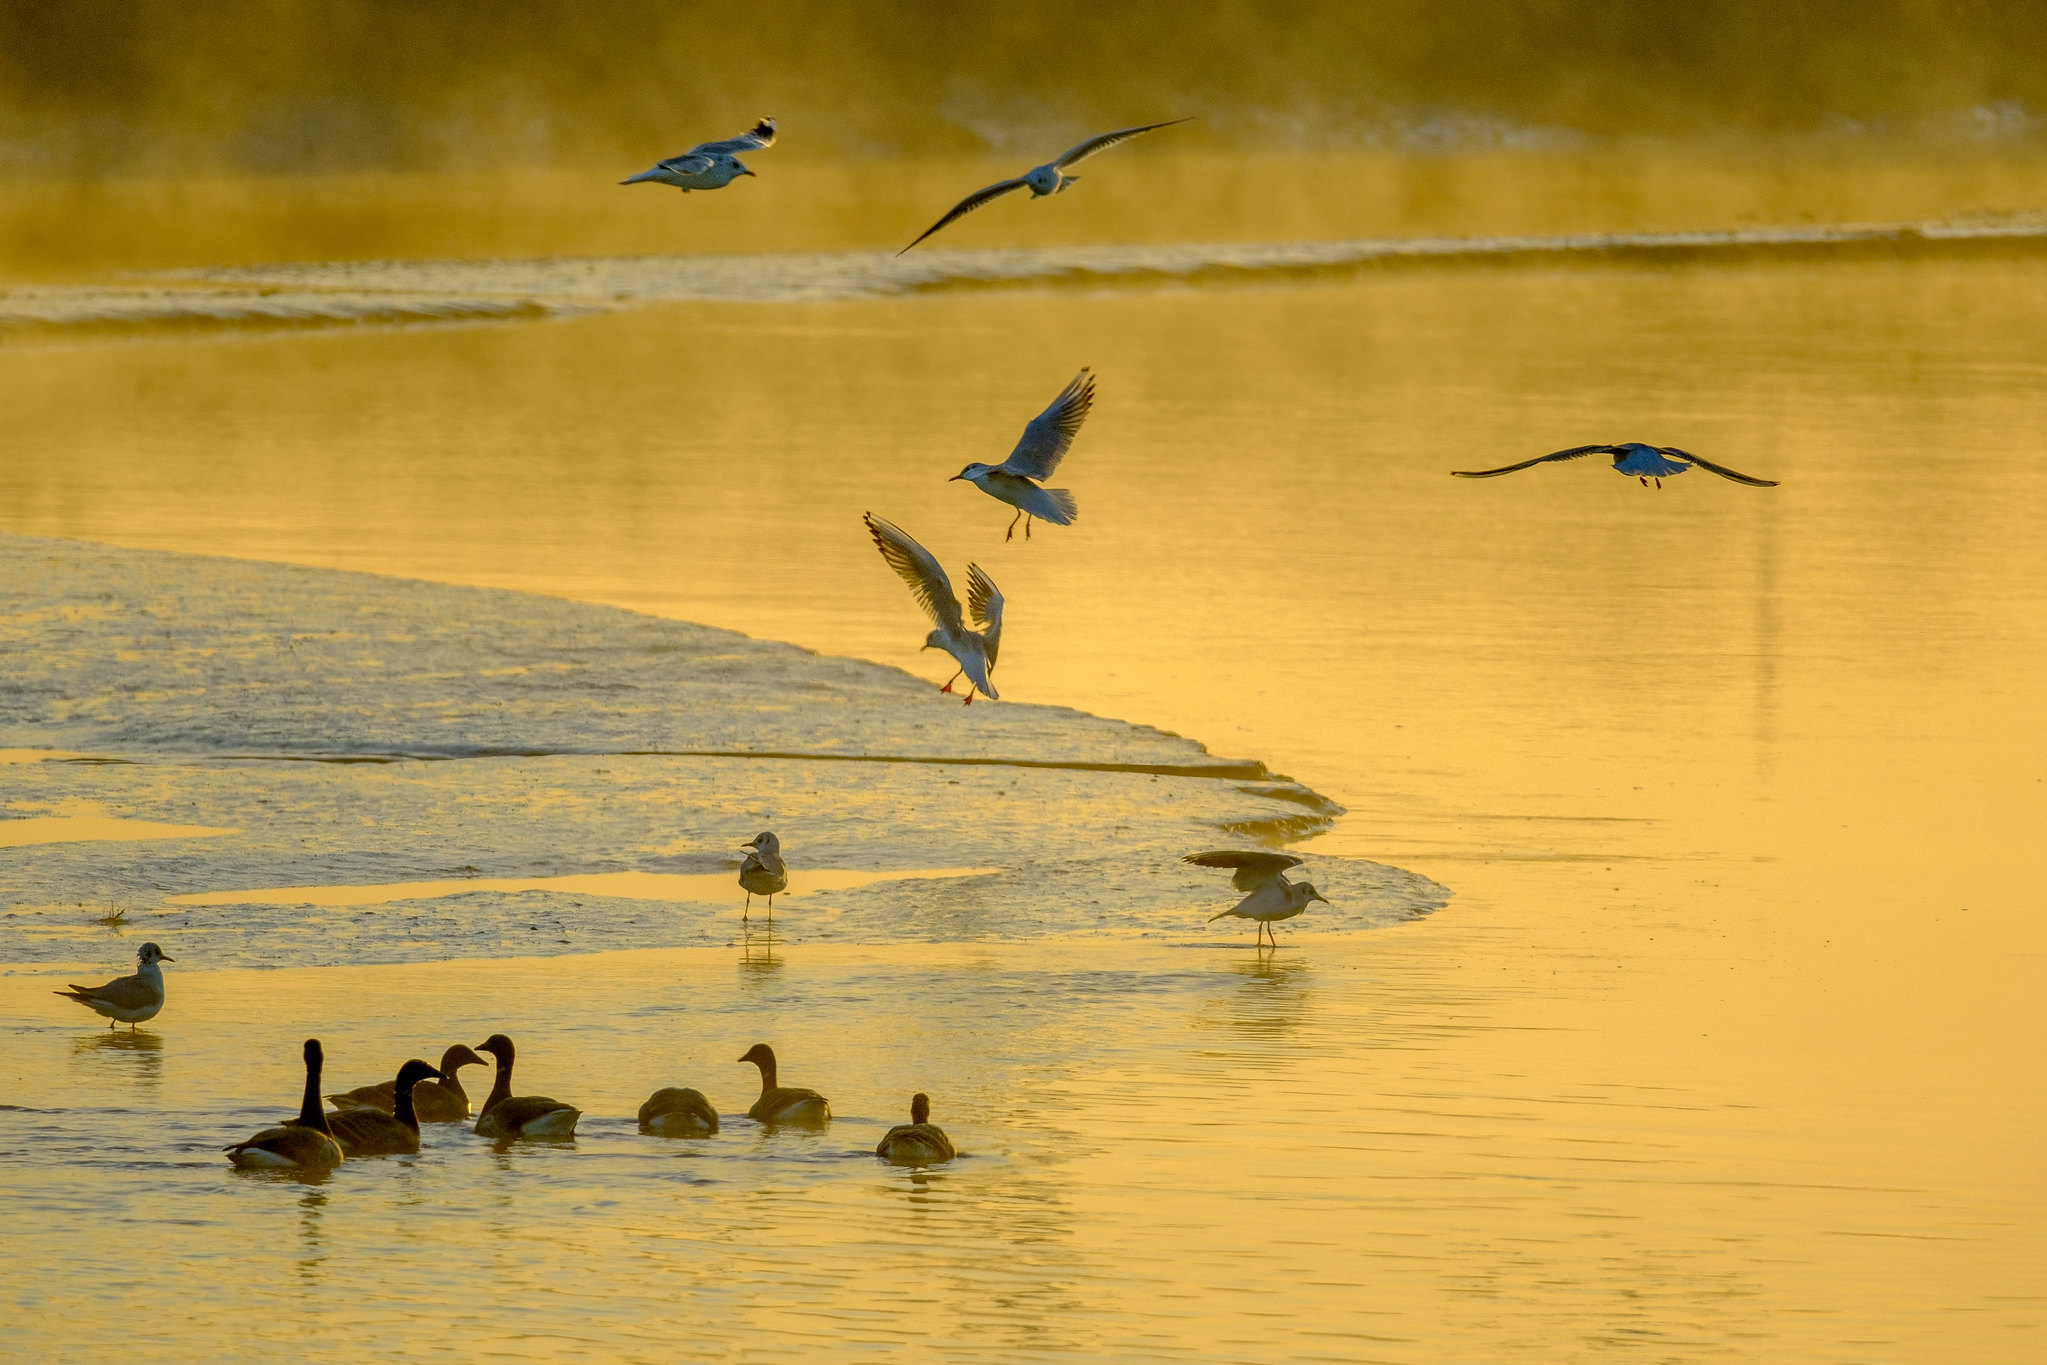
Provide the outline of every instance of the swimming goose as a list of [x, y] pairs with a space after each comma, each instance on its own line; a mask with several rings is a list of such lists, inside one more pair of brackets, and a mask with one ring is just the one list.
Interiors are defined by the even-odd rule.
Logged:
[[690, 1137], [716, 1134], [719, 1130], [718, 1115], [705, 1096], [694, 1088], [667, 1087], [657, 1091], [641, 1106], [638, 1115], [639, 1130], [646, 1134], [667, 1137]]
[[787, 869], [781, 855], [778, 837], [773, 832], [763, 832], [743, 847], [751, 850], [741, 866], [738, 881], [748, 894], [743, 913], [743, 921], [749, 916], [751, 895], [760, 894], [767, 896], [771, 920], [773, 896], [784, 891], [787, 885]]
[[1652, 479], [1660, 489], [1664, 477], [1675, 477], [1694, 465], [1734, 482], [1757, 487], [1776, 487], [1778, 482], [1745, 475], [1675, 447], [1658, 447], [1639, 442], [1616, 444], [1593, 444], [1562, 450], [1499, 468], [1482, 471], [1451, 471], [1457, 477], [1490, 478], [1525, 469], [1541, 463], [1566, 461], [1593, 454], [1611, 455], [1614, 472], [1637, 478], [1646, 487]]
[[134, 1024], [152, 1019], [159, 1013], [165, 1001], [165, 985], [159, 962], [176, 960], [166, 956], [155, 942], [141, 944], [138, 952], [139, 966], [137, 973], [112, 980], [98, 987], [72, 985], [55, 993], [82, 1004], [110, 1020], [110, 1030], [119, 1022]]
[[957, 1154], [953, 1144], [941, 1128], [929, 1122], [930, 1105], [927, 1094], [920, 1092], [913, 1096], [911, 1104], [911, 1123], [892, 1127], [877, 1145], [876, 1155], [898, 1165], [921, 1166], [940, 1163], [954, 1158]]
[[763, 1124], [821, 1126], [831, 1119], [828, 1101], [812, 1089], [777, 1086], [777, 1062], [773, 1050], [764, 1042], [750, 1048], [738, 1061], [755, 1063], [761, 1070], [762, 1094], [748, 1112], [749, 1117]]
[[1311, 900], [1329, 903], [1310, 883], [1294, 883], [1282, 875], [1287, 869], [1301, 865], [1302, 859], [1290, 855], [1261, 851], [1213, 851], [1184, 856], [1184, 862], [1205, 867], [1234, 869], [1233, 887], [1249, 893], [1236, 905], [1210, 917], [1210, 921], [1229, 915], [1258, 921], [1258, 942], [1271, 933], [1270, 923], [1300, 915]]
[[[470, 1101], [459, 1080], [458, 1068], [472, 1064], [484, 1064], [484, 1058], [466, 1045], [456, 1044], [445, 1050], [438, 1072], [440, 1080], [424, 1079], [415, 1086], [412, 1096], [413, 1112], [420, 1123], [454, 1122], [469, 1118], [471, 1111]], [[373, 1110], [388, 1114], [396, 1113], [395, 1082], [387, 1081], [325, 1097], [340, 1110]]]
[[496, 1074], [494, 1084], [474, 1128], [478, 1135], [502, 1138], [572, 1138], [581, 1110], [547, 1097], [511, 1095], [510, 1082], [515, 1053], [513, 1043], [504, 1034], [492, 1034], [477, 1050], [493, 1054], [496, 1060]]
[[275, 1170], [289, 1169], [324, 1170], [339, 1165], [344, 1153], [330, 1132], [320, 1105], [319, 1083], [323, 1064], [322, 1047], [317, 1039], [307, 1039], [303, 1046], [306, 1080], [300, 1113], [296, 1121], [262, 1130], [245, 1141], [224, 1148], [234, 1165], [242, 1169]]
[[394, 1114], [366, 1107], [345, 1110], [326, 1116], [330, 1130], [347, 1158], [416, 1153], [420, 1150], [419, 1122], [415, 1112], [415, 1086], [420, 1082], [441, 1076], [442, 1072], [419, 1058], [405, 1061], [393, 1083]]

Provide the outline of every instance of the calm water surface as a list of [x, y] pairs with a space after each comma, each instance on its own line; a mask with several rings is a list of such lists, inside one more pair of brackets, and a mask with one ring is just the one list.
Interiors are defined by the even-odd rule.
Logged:
[[[1397, 863], [1455, 893], [1436, 915], [1351, 934], [1319, 906], [1262, 958], [1217, 925], [1213, 949], [1101, 933], [907, 943], [754, 945], [260, 972], [177, 963], [169, 1009], [133, 1042], [94, 1033], [34, 966], [0, 978], [1, 1180], [18, 1215], [0, 1288], [25, 1349], [121, 1330], [153, 1357], [209, 1357], [224, 1338], [327, 1357], [363, 1351], [634, 1359], [884, 1355], [1433, 1361], [1524, 1359], [2024, 1360], [2043, 1350], [2042, 859], [2032, 835], [2047, 812], [2041, 345], [2047, 262], [2011, 259], [1420, 271], [1274, 286], [1035, 290], [773, 305], [683, 303], [539, 323], [11, 348], [0, 386], [13, 425], [0, 494], [4, 530], [390, 573], [611, 603], [942, 676], [906, 596], [861, 536], [863, 509], [897, 520], [953, 566], [979, 558], [1008, 594], [1003, 695], [1152, 723], [1269, 763], [1349, 810], [1305, 850]], [[497, 1152], [463, 1132], [432, 1132], [421, 1158], [351, 1163], [317, 1185], [234, 1176], [216, 1149], [291, 1104], [297, 1039], [320, 1033], [344, 1085], [499, 1027], [520, 1037], [522, 1081], [587, 1109], [577, 1144]], [[1101, 374], [1097, 408], [1060, 477], [1081, 500], [1078, 525], [1003, 545], [1004, 509], [946, 475], [1006, 452], [1020, 426], [1084, 363]], [[763, 1137], [741, 1118], [711, 1144], [640, 1139], [629, 1115], [656, 1085], [695, 1084], [737, 1115], [751, 1074], [728, 1060], [764, 1037], [841, 1115], [825, 1137]], [[1686, 447], [1784, 486], [1754, 491], [1696, 474], [1651, 491], [1585, 462], [1474, 484], [1445, 477], [1571, 444], [1637, 438]], [[923, 1177], [883, 1169], [862, 1153], [919, 1088], [971, 1158]], [[80, 972], [130, 960], [135, 933], [80, 941]]]

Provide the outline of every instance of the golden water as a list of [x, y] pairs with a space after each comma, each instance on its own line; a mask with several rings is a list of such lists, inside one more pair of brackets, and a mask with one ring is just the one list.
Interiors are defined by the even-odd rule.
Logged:
[[[2011, 260], [1415, 272], [1284, 287], [1040, 290], [807, 304], [679, 304], [539, 324], [10, 349], [0, 388], [10, 419], [0, 529], [490, 584], [621, 604], [942, 675], [911, 604], [862, 537], [862, 510], [897, 520], [953, 566], [978, 557], [1009, 595], [1003, 694], [1153, 722], [1292, 773], [1351, 812], [1316, 848], [1410, 866], [1454, 890], [1448, 910], [1368, 936], [1318, 936], [1319, 905], [1267, 957], [1109, 940], [716, 950], [271, 973], [172, 967], [172, 1004], [136, 1041], [95, 1033], [37, 969], [0, 977], [4, 1119], [10, 1350], [133, 1333], [158, 1357], [209, 1357], [223, 1338], [318, 1356], [407, 1350], [587, 1359], [850, 1357], [1465, 1361], [1520, 1359], [2029, 1360], [2047, 1350], [2041, 1070], [2047, 627], [2041, 316], [2047, 261]], [[448, 1131], [419, 1160], [352, 1163], [318, 1186], [235, 1178], [216, 1152], [296, 1095], [296, 1038], [318, 1032], [332, 1057], [426, 1055], [501, 1027], [520, 1037], [523, 1081], [587, 1109], [577, 1146], [502, 1154]], [[1005, 452], [1023, 422], [1082, 364], [1100, 373], [1097, 409], [1059, 478], [1080, 496], [1079, 523], [1002, 545], [1005, 510], [947, 475]], [[729, 1061], [758, 1037], [777, 1043], [788, 1081], [825, 1089], [841, 1116], [827, 1138], [760, 1138], [743, 1122], [702, 1146], [639, 1138], [629, 1116], [656, 1085], [695, 1084], [736, 1115], [751, 1071]], [[1446, 477], [1570, 444], [1636, 438], [1683, 446], [1783, 486], [1749, 490], [1697, 473], [1654, 491], [1584, 461], [1476, 484]], [[971, 1160], [914, 1177], [860, 1155], [922, 1088]]]

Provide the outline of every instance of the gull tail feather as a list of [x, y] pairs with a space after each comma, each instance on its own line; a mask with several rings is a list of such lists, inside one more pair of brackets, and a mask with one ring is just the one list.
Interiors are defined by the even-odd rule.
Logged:
[[1057, 515], [1044, 514], [1043, 519], [1062, 525], [1070, 525], [1077, 517], [1077, 501], [1069, 489], [1046, 488], [1041, 490], [1047, 495]]
[[1218, 912], [1216, 915], [1211, 916], [1207, 922], [1213, 922], [1217, 919], [1228, 916], [1235, 913], [1235, 907]]

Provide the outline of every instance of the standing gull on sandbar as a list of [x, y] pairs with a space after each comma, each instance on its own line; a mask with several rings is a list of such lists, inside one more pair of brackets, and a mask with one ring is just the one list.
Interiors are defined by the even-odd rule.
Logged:
[[903, 254], [959, 218], [1011, 192], [1028, 187], [1035, 198], [1063, 192], [1080, 177], [1065, 174], [1065, 169], [1114, 146], [1147, 132], [1188, 121], [1183, 118], [1108, 132], [1083, 141], [1052, 161], [1036, 167], [1021, 176], [995, 183], [967, 196], [897, 255]]
[[973, 619], [986, 627], [980, 632], [967, 629], [960, 605], [948, 577], [932, 555], [906, 533], [886, 521], [864, 514], [864, 522], [886, 562], [902, 577], [935, 626], [922, 648], [943, 648], [960, 664], [960, 671], [939, 690], [950, 694], [955, 679], [964, 674], [971, 684], [965, 703], [970, 706], [975, 688], [990, 699], [1000, 699], [990, 680], [999, 650], [1004, 598], [978, 564], [970, 564], [969, 608]]
[[735, 137], [701, 143], [682, 154], [659, 162], [650, 169], [618, 183], [625, 185], [647, 182], [669, 185], [684, 191], [720, 189], [732, 183], [738, 177], [756, 175], [736, 155], [741, 152], [765, 149], [774, 143], [776, 136], [776, 120], [764, 117], [753, 129]]
[[1310, 901], [1328, 902], [1311, 883], [1290, 881], [1283, 876], [1285, 870], [1302, 864], [1302, 858], [1272, 852], [1223, 850], [1186, 855], [1182, 861], [1202, 867], [1234, 869], [1233, 887], [1249, 893], [1236, 905], [1211, 916], [1209, 922], [1229, 915], [1258, 921], [1260, 942], [1271, 933], [1270, 923], [1300, 915]]
[[763, 832], [742, 847], [751, 850], [742, 864], [738, 877], [739, 883], [748, 894], [742, 920], [749, 918], [751, 895], [760, 894], [768, 898], [769, 916], [772, 920], [773, 896], [785, 890], [787, 885], [787, 869], [781, 855], [778, 837], [773, 832]]
[[147, 941], [138, 950], [138, 973], [114, 979], [98, 987], [72, 985], [55, 993], [82, 1004], [109, 1020], [110, 1030], [119, 1022], [129, 1022], [132, 1032], [135, 1024], [154, 1018], [165, 1003], [165, 984], [159, 963], [176, 960], [164, 954], [157, 943]]
[[1653, 479], [1659, 489], [1664, 478], [1678, 476], [1694, 465], [1734, 482], [1756, 487], [1776, 487], [1778, 482], [1746, 475], [1675, 447], [1658, 447], [1639, 442], [1619, 444], [1593, 444], [1558, 451], [1499, 468], [1481, 471], [1451, 471], [1456, 477], [1489, 478], [1529, 468], [1542, 463], [1567, 461], [1594, 454], [1611, 455], [1614, 472], [1635, 477], [1646, 487]]
[[1094, 379], [1089, 369], [1083, 368], [1050, 405], [1027, 425], [1016, 446], [1002, 465], [971, 463], [949, 481], [969, 480], [986, 494], [1017, 509], [1004, 539], [1012, 540], [1017, 519], [1024, 520], [1027, 540], [1031, 538], [1031, 518], [1043, 519], [1058, 525], [1070, 525], [1077, 515], [1077, 504], [1070, 490], [1044, 488], [1038, 482], [1051, 476], [1067, 453], [1089, 413], [1094, 393]]

